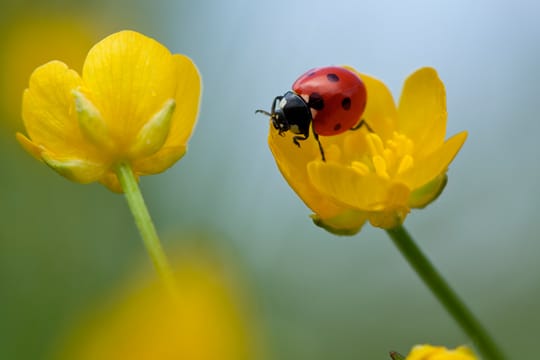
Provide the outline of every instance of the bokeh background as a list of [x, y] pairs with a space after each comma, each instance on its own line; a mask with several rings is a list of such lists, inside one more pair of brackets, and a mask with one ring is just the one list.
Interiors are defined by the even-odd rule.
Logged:
[[215, 270], [235, 283], [235, 294], [243, 300], [239, 308], [257, 339], [261, 359], [388, 359], [390, 349], [406, 353], [413, 344], [426, 342], [451, 346], [470, 343], [404, 261], [384, 232], [367, 226], [355, 237], [335, 237], [316, 227], [308, 219], [309, 211], [279, 175], [266, 143], [268, 121], [253, 110], [270, 106], [273, 97], [289, 89], [295, 78], [309, 68], [328, 64], [348, 64], [385, 81], [397, 98], [406, 75], [424, 65], [436, 67], [447, 88], [449, 135], [467, 129], [470, 137], [449, 170], [449, 183], [442, 196], [425, 210], [411, 213], [405, 224], [428, 255], [487, 326], [512, 359], [533, 358], [538, 351], [540, 328], [539, 150], [540, 36], [540, 3], [533, 1], [402, 1], [380, 0], [288, 1], [103, 1], [74, 2], [60, 1], [3, 1], [0, 11], [0, 359], [56, 359], [58, 352], [93, 313], [117, 299], [136, 274], [154, 275], [123, 198], [98, 185], [79, 185], [65, 180], [26, 154], [15, 141], [14, 132], [23, 129], [19, 115], [20, 95], [34, 66], [59, 58], [79, 70], [87, 50], [94, 42], [111, 33], [128, 27], [155, 38], [173, 51], [192, 56], [203, 76], [204, 91], [199, 122], [186, 158], [164, 174], [142, 179], [141, 186], [168, 251], [202, 249], [221, 264]]

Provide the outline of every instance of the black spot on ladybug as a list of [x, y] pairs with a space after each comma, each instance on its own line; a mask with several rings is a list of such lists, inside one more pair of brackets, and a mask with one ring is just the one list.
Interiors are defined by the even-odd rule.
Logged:
[[334, 125], [334, 131], [337, 131], [341, 129], [342, 125], [339, 123], [338, 123]]
[[322, 97], [319, 93], [315, 92], [313, 92], [309, 97], [308, 106], [316, 110], [322, 110], [324, 107], [324, 101]]
[[330, 73], [326, 75], [328, 80], [328, 81], [333, 82], [337, 82], [339, 81], [339, 77], [335, 74], [334, 73]]
[[349, 110], [351, 106], [351, 99], [348, 97], [346, 97], [342, 100], [341, 105], [344, 110]]

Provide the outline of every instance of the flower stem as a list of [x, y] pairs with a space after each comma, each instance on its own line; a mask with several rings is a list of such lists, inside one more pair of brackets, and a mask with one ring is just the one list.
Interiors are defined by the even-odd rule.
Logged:
[[487, 360], [502, 360], [506, 358], [491, 337], [469, 309], [451, 288], [448, 284], [418, 247], [410, 235], [402, 225], [387, 230], [387, 232], [404, 257], [449, 313], [456, 321], [475, 344], [480, 354]]
[[173, 273], [166, 255], [165, 254], [153, 223], [130, 165], [126, 163], [121, 163], [116, 168], [116, 172], [127, 201], [129, 207], [133, 215], [135, 222], [143, 240], [144, 244], [158, 274], [164, 282], [167, 287], [174, 293], [176, 289]]

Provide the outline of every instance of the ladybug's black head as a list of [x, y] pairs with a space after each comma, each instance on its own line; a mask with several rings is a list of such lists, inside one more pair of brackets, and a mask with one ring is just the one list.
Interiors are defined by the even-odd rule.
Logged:
[[309, 129], [312, 118], [311, 110], [306, 102], [296, 93], [289, 91], [282, 96], [279, 96], [275, 98], [272, 106], [271, 113], [261, 110], [255, 111], [269, 115], [273, 125], [280, 135], [287, 131], [290, 131], [295, 134], [309, 135]]
[[[311, 109], [308, 103], [300, 96], [294, 92], [288, 91], [282, 96], [277, 96], [274, 100], [270, 113], [263, 110], [256, 110], [256, 113], [262, 113], [269, 116], [275, 129], [278, 130], [279, 135], [283, 135], [284, 132], [291, 131], [295, 135], [292, 142], [300, 148], [300, 141], [307, 140], [309, 136], [310, 126], [313, 119]], [[323, 148], [319, 140], [319, 137], [313, 128], [313, 135], [318, 144], [321, 155], [323, 161], [325, 161], [325, 156]]]
[[274, 127], [278, 131], [280, 135], [289, 130], [290, 130], [290, 125], [288, 121], [283, 108], [281, 105], [285, 97], [279, 96], [274, 99], [274, 100], [270, 116], [270, 118]]

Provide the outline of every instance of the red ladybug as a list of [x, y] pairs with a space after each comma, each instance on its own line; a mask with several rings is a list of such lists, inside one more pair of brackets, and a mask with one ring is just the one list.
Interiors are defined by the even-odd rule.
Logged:
[[289, 130], [296, 135], [292, 138], [295, 145], [300, 146], [299, 142], [308, 139], [311, 123], [314, 137], [318, 142], [323, 161], [325, 161], [324, 152], [318, 136], [330, 136], [339, 134], [349, 130], [354, 130], [365, 125], [371, 130], [365, 121], [361, 119], [367, 100], [366, 88], [362, 80], [353, 72], [343, 67], [333, 66], [311, 69], [298, 78], [292, 86], [292, 91], [288, 91], [282, 96], [277, 96], [272, 103], [271, 112], [260, 110], [255, 111], [268, 115], [272, 121], [273, 125], [280, 135]]

